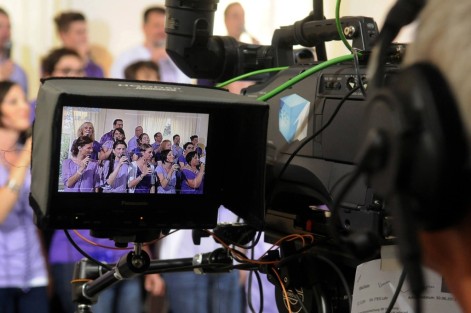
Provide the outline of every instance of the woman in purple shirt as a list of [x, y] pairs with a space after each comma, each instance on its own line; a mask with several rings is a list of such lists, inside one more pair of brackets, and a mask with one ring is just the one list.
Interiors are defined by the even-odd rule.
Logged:
[[91, 159], [90, 155], [93, 150], [93, 140], [87, 136], [82, 136], [77, 139], [72, 146], [71, 151], [72, 157], [63, 161], [62, 168], [62, 181], [64, 185], [64, 192], [95, 192], [99, 185], [98, 163]]
[[155, 172], [158, 178], [160, 183], [157, 189], [157, 193], [162, 194], [175, 194], [176, 192], [177, 177], [176, 174], [179, 169], [180, 169], [179, 165], [174, 163], [174, 156], [172, 150], [167, 149], [162, 151], [161, 151], [160, 155], [162, 164], [158, 165]]
[[95, 136], [94, 127], [92, 123], [90, 122], [84, 122], [79, 128], [77, 132], [77, 138], [81, 137], [82, 136], [86, 136], [91, 138], [93, 142], [92, 149], [92, 153], [91, 151], [90, 158], [93, 160], [98, 160], [100, 151], [102, 150], [102, 146], [99, 142], [95, 140]]
[[30, 108], [23, 90], [19, 85], [9, 81], [1, 81], [0, 86], [0, 225], [0, 312], [35, 313], [49, 313], [47, 291], [48, 279], [46, 264], [37, 228], [33, 223], [33, 211], [29, 204], [28, 198], [30, 186], [31, 137], [27, 138], [26, 134], [30, 126], [29, 116]]
[[120, 140], [114, 142], [112, 148], [112, 152], [108, 160], [104, 161], [103, 168], [103, 176], [104, 180], [102, 183], [104, 193], [127, 193], [127, 187], [128, 171], [129, 161], [126, 155], [127, 146], [125, 142]]
[[125, 141], [125, 138], [126, 139], [124, 130], [121, 128], [117, 128], [112, 131], [112, 133], [113, 139], [105, 141], [102, 145], [102, 149], [99, 154], [99, 159], [101, 160], [105, 160], [109, 159], [110, 155], [112, 154], [113, 148], [114, 143], [119, 140], [120, 141]]
[[196, 151], [192, 151], [187, 153], [186, 158], [187, 163], [188, 163], [182, 171], [183, 175], [183, 179], [182, 183], [181, 194], [203, 194], [203, 188], [205, 164], [204, 163], [200, 163], [198, 155]]
[[150, 163], [152, 158], [153, 152], [152, 146], [149, 144], [142, 144], [140, 147], [140, 152], [142, 156], [136, 161], [134, 161], [130, 164], [128, 174], [128, 188], [129, 193], [155, 193], [155, 187], [154, 166]]

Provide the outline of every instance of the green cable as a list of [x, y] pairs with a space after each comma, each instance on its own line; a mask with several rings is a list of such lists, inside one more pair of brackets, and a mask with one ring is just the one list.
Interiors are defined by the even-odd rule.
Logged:
[[241, 75], [221, 83], [217, 84], [216, 87], [221, 88], [227, 85], [236, 81], [241, 80], [248, 77], [271, 72], [280, 71], [287, 69], [289, 68], [286, 66], [284, 67], [280, 67], [264, 69], [251, 72]]
[[343, 32], [340, 20], [340, 6], [341, 0], [337, 0], [336, 4], [335, 19], [338, 32], [340, 37], [342, 41], [346, 47], [350, 52], [352, 51], [352, 47], [351, 46], [347, 40]]
[[288, 81], [284, 83], [260, 97], [256, 100], [262, 101], [266, 101], [281, 92], [307, 77], [319, 71], [336, 64], [344, 62], [353, 60], [355, 55], [350, 54], [342, 56], [326, 61], [311, 68], [300, 74], [295, 76]]

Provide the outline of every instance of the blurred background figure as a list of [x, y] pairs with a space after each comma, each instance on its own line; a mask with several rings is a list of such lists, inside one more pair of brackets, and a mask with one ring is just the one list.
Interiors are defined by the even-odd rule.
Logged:
[[11, 54], [13, 45], [11, 41], [11, 25], [9, 17], [6, 11], [0, 7], [0, 81], [5, 80], [9, 80], [14, 82], [20, 85], [25, 93], [26, 95], [28, 91], [28, 84], [27, 77], [23, 69], [11, 59]]
[[63, 47], [77, 51], [83, 60], [84, 64], [85, 76], [100, 78], [104, 77], [104, 71], [99, 65], [92, 60], [88, 37], [87, 23], [85, 17], [82, 13], [70, 11], [61, 13], [54, 18], [54, 19], [59, 37], [63, 45]]
[[[259, 41], [247, 32], [245, 28], [245, 12], [242, 6], [239, 2], [234, 2], [227, 6], [224, 12], [224, 20], [227, 31], [228, 36], [232, 37], [240, 42], [252, 44], [259, 44]], [[240, 94], [242, 89], [254, 84], [254, 81], [238, 81], [227, 85], [227, 88], [231, 93]]]
[[181, 72], [175, 64], [169, 57], [165, 50], [166, 40], [167, 36], [165, 32], [165, 8], [161, 7], [151, 7], [144, 11], [143, 22], [143, 31], [145, 39], [144, 43], [129, 49], [124, 52], [117, 57], [111, 69], [111, 77], [116, 78], [124, 78], [125, 73], [125, 69], [128, 65], [137, 61], [152, 61], [159, 65], [160, 73], [160, 80], [164, 82], [185, 83], [191, 83], [191, 79]]
[[31, 150], [31, 137], [27, 134], [30, 128], [29, 113], [30, 108], [26, 100], [25, 94], [19, 85], [10, 81], [1, 81], [0, 86], [0, 226], [0, 312], [29, 313], [49, 313], [47, 292], [48, 278], [44, 251], [38, 230], [33, 223], [33, 211], [29, 204], [29, 196], [31, 180], [30, 172]]
[[124, 73], [125, 79], [131, 80], [156, 81], [160, 81], [159, 67], [155, 62], [151, 61], [138, 61], [131, 64], [126, 67]]
[[[41, 75], [43, 78], [54, 77], [84, 77], [84, 72], [83, 61], [80, 55], [74, 50], [66, 48], [60, 48], [51, 50], [42, 60], [41, 63]], [[30, 121], [32, 122], [35, 117], [35, 108], [37, 103], [36, 99], [31, 101]]]
[[255, 44], [259, 44], [259, 41], [249, 33], [247, 31], [245, 28], [245, 12], [242, 6], [239, 2], [234, 2], [227, 6], [224, 12], [224, 20], [227, 31], [228, 36], [234, 37], [237, 41], [247, 43]]

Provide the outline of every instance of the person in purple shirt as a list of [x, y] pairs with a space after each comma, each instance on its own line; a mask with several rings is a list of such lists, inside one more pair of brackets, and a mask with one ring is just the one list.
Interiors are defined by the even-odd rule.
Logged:
[[137, 126], [135, 129], [135, 136], [128, 141], [128, 154], [131, 154], [132, 151], [138, 147], [137, 139], [140, 137], [143, 132], [143, 130], [142, 126]]
[[99, 157], [100, 160], [104, 160], [109, 159], [110, 155], [112, 154], [113, 148], [114, 143], [119, 140], [120, 141], [125, 141], [126, 138], [124, 130], [121, 128], [115, 128], [113, 132], [113, 140], [109, 140], [102, 144], [102, 148]]
[[198, 145], [199, 141], [199, 139], [198, 135], [192, 135], [190, 138], [190, 140], [193, 144], [195, 151], [197, 152], [199, 157], [200, 157], [205, 154], [202, 148]]
[[[84, 75], [83, 61], [79, 54], [74, 50], [68, 49], [66, 48], [52, 49], [41, 61], [41, 73], [42, 77], [46, 78], [51, 77], [83, 77]], [[36, 105], [37, 101], [33, 100], [31, 104], [32, 109], [30, 117], [32, 122], [34, 119], [34, 112]]]
[[153, 155], [152, 146], [148, 144], [142, 144], [140, 148], [142, 156], [136, 161], [134, 161], [130, 164], [128, 174], [128, 193], [155, 193], [155, 187], [154, 166], [150, 163]]
[[7, 80], [13, 81], [21, 86], [27, 96], [28, 90], [28, 82], [27, 77], [23, 69], [19, 65], [12, 61], [11, 56], [12, 45], [11, 40], [11, 26], [9, 16], [7, 12], [4, 9], [0, 8], [0, 81]]
[[175, 134], [172, 138], [173, 142], [172, 149], [172, 151], [176, 160], [178, 160], [178, 157], [183, 154], [183, 149], [184, 148], [180, 147], [180, 136], [177, 134]]
[[169, 149], [162, 150], [160, 154], [161, 160], [161, 164], [156, 167], [155, 173], [158, 178], [160, 183], [157, 189], [157, 193], [164, 194], [176, 194], [177, 177], [177, 173], [180, 168], [179, 165], [174, 163], [174, 159], [173, 152]]
[[192, 151], [186, 154], [186, 160], [188, 164], [182, 169], [183, 178], [181, 190], [181, 194], [203, 194], [203, 189], [205, 169], [205, 163], [200, 163], [198, 155], [196, 151]]
[[31, 151], [31, 137], [27, 137], [26, 133], [30, 129], [29, 112], [30, 108], [26, 100], [26, 96], [20, 85], [10, 81], [1, 81], [0, 86], [0, 152], [0, 213], [0, 312], [35, 313], [48, 313], [49, 309], [47, 292], [48, 280], [48, 275], [46, 267], [46, 260], [42, 252], [41, 241], [38, 230], [33, 222], [33, 211], [29, 204], [29, 198], [31, 179], [30, 173]]
[[150, 145], [150, 139], [148, 134], [146, 133], [141, 133], [137, 140], [137, 144], [136, 148], [133, 149], [130, 154], [130, 158], [133, 162], [134, 161], [138, 160], [138, 158], [142, 157], [142, 151], [140, 148], [143, 144]]
[[[102, 150], [102, 145], [98, 142], [95, 139], [94, 125], [90, 122], [84, 122], [79, 128], [77, 131], [77, 138], [84, 136], [90, 137], [93, 140], [92, 151], [89, 157], [93, 160], [99, 160], [99, 155]], [[74, 144], [76, 140], [75, 139], [72, 145]]]
[[157, 151], [157, 149], [159, 149], [163, 139], [163, 136], [161, 132], [156, 132], [154, 135], [154, 143], [152, 143], [152, 147], [154, 151], [154, 155]]
[[93, 150], [93, 142], [91, 138], [87, 136], [83, 136], [78, 138], [72, 146], [71, 151], [71, 158], [64, 160], [62, 166], [62, 182], [64, 185], [64, 192], [95, 192], [99, 185], [98, 162], [92, 160], [90, 156]]
[[192, 143], [190, 142], [188, 142], [183, 145], [183, 150], [182, 154], [178, 157], [178, 162], [180, 166], [182, 169], [188, 164], [186, 160], [186, 156], [189, 152], [194, 151], [194, 147]]
[[104, 72], [102, 68], [92, 60], [88, 38], [88, 35], [86, 19], [82, 13], [70, 11], [61, 13], [54, 18], [54, 19], [59, 37], [63, 45], [63, 47], [75, 50], [79, 53], [84, 63], [85, 76], [87, 77], [104, 78]]
[[122, 119], [115, 119], [113, 122], [113, 129], [102, 136], [100, 140], [100, 144], [102, 144], [106, 142], [106, 141], [113, 140], [113, 133], [114, 129], [119, 128], [123, 128], [124, 124]]
[[113, 143], [112, 152], [108, 160], [105, 160], [103, 167], [103, 179], [102, 184], [104, 193], [126, 193], [127, 189], [128, 171], [129, 161], [126, 155], [126, 142], [118, 140]]

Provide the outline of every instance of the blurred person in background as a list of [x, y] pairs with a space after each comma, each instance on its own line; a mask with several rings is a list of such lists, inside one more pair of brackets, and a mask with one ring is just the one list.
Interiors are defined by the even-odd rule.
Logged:
[[159, 67], [156, 62], [150, 61], [138, 61], [131, 64], [126, 67], [124, 73], [125, 79], [130, 80], [155, 81], [153, 82], [160, 81]]
[[30, 107], [21, 86], [10, 81], [1, 81], [0, 86], [0, 226], [0, 312], [11, 313], [49, 313], [47, 289], [48, 283], [48, 275], [46, 267], [46, 261], [39, 232], [33, 222], [33, 211], [29, 204], [29, 196], [31, 180], [30, 172], [31, 152], [31, 138], [28, 134], [31, 125], [29, 119]]
[[85, 16], [79, 12], [70, 11], [68, 12], [63, 12], [56, 16], [54, 20], [59, 37], [62, 43], [63, 47], [74, 50], [80, 55], [84, 63], [85, 76], [87, 77], [104, 78], [104, 71], [99, 65], [92, 60], [88, 38], [87, 22]]
[[0, 81], [5, 80], [9, 80], [15, 82], [21, 86], [26, 96], [28, 92], [28, 82], [27, 77], [23, 69], [17, 64], [12, 60], [11, 55], [12, 51], [11, 30], [11, 25], [8, 13], [0, 7]]
[[142, 29], [144, 34], [145, 39], [144, 43], [129, 49], [124, 52], [117, 57], [111, 69], [111, 77], [116, 78], [124, 78], [125, 74], [125, 68], [129, 65], [137, 61], [150, 61], [154, 62], [158, 65], [160, 72], [160, 80], [164, 82], [183, 83], [190, 83], [191, 81], [175, 64], [170, 58], [165, 50], [167, 36], [165, 32], [165, 16], [166, 12], [164, 7], [155, 6], [146, 9], [144, 13]]

